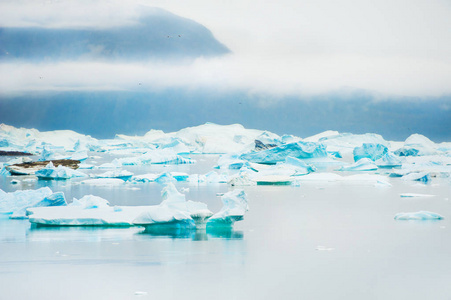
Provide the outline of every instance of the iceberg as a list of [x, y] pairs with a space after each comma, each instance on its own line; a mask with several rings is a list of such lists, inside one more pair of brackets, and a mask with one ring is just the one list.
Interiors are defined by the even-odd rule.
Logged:
[[316, 171], [316, 169], [315, 167], [305, 163], [305, 162], [297, 158], [296, 158], [289, 156], [285, 158], [285, 164], [288, 165], [296, 170], [296, 175], [301, 175], [308, 174], [312, 172]]
[[279, 139], [279, 137], [275, 134], [258, 130], [246, 129], [241, 124], [224, 125], [226, 126], [211, 123], [207, 123], [199, 126], [186, 128], [171, 134], [174, 136], [181, 139], [186, 144], [201, 153], [208, 154], [240, 153], [254, 148], [254, 141], [258, 136], [263, 134], [262, 138]]
[[147, 207], [143, 206], [122, 206], [91, 208], [86, 209], [82, 206], [72, 205], [74, 206], [58, 207], [47, 207], [31, 208], [27, 210], [30, 222], [38, 225], [55, 226], [115, 226], [126, 227], [133, 226], [133, 220]]
[[239, 158], [245, 160], [252, 162], [263, 164], [275, 164], [278, 162], [283, 162], [288, 156], [300, 159], [318, 158], [327, 157], [326, 149], [324, 145], [310, 142], [297, 142], [295, 143], [287, 144], [283, 145], [273, 148], [256, 152], [251, 152], [242, 154]]
[[226, 193], [221, 197], [223, 203], [223, 207], [220, 211], [209, 218], [207, 222], [207, 227], [232, 227], [236, 221], [239, 221], [243, 219], [244, 215], [249, 209], [248, 204], [248, 198], [243, 189], [237, 189]]
[[429, 173], [427, 172], [413, 172], [403, 176], [402, 175], [402, 179], [406, 181], [418, 181], [426, 183], [430, 181], [431, 179], [431, 177]]
[[95, 175], [95, 177], [100, 178], [117, 178], [126, 181], [132, 178], [133, 174], [133, 173], [130, 172], [125, 170], [114, 170], [112, 171], [107, 171], [107, 172]]
[[172, 176], [173, 175], [169, 172], [164, 172], [166, 173], [159, 174], [157, 178], [154, 179], [154, 181], [160, 184], [166, 184], [178, 181]]
[[395, 154], [401, 156], [416, 156], [433, 155], [437, 153], [436, 147], [437, 148], [436, 144], [426, 137], [422, 135], [418, 134], [413, 134], [407, 138], [404, 143], [403, 147], [395, 151]]
[[402, 166], [402, 160], [397, 156], [390, 152], [387, 152], [380, 158], [375, 161], [375, 164], [380, 168], [391, 168], [398, 167]]
[[347, 166], [342, 166], [340, 169], [340, 171], [370, 171], [377, 170], [378, 168], [371, 159], [365, 157], [360, 159], [357, 162], [351, 165]]
[[49, 187], [45, 187], [37, 190], [22, 190], [10, 193], [7, 193], [0, 189], [0, 213], [12, 214], [10, 218], [25, 218], [26, 209], [31, 207], [54, 206], [62, 206], [66, 205], [66, 201], [63, 192], [53, 193]]
[[87, 177], [87, 175], [82, 172], [60, 165], [57, 166], [59, 167], [54, 167], [53, 163], [51, 161], [46, 167], [42, 169], [35, 172], [35, 175], [40, 179], [68, 179], [76, 177]]
[[152, 150], [147, 152], [137, 157], [119, 158], [114, 160], [112, 163], [117, 166], [124, 165], [135, 165], [158, 164], [191, 164], [195, 162], [190, 159], [176, 154], [173, 150], [169, 148], [170, 149]]
[[91, 195], [85, 195], [85, 196], [78, 200], [78, 199], [74, 198], [72, 203], [68, 205], [71, 206], [76, 206], [85, 209], [102, 208], [109, 207], [109, 202], [105, 199], [97, 196]]
[[154, 182], [159, 176], [159, 174], [148, 173], [148, 174], [137, 175], [132, 177], [130, 181], [133, 183], [141, 183]]
[[250, 186], [257, 185], [257, 183], [250, 174], [249, 172], [244, 171], [240, 171], [239, 173], [235, 175], [230, 177], [228, 181], [228, 184], [232, 186]]
[[363, 143], [363, 145], [359, 147], [355, 147], [353, 151], [354, 159], [355, 163], [356, 162], [363, 158], [367, 158], [373, 161], [377, 160], [381, 158], [388, 152], [388, 148], [381, 144], [379, 144]]
[[171, 228], [185, 228], [189, 229], [200, 228], [204, 228], [206, 219], [213, 215], [204, 203], [190, 201], [186, 201], [184, 194], [178, 192], [173, 184], [169, 183], [162, 191], [161, 195], [163, 200], [161, 204], [157, 206], [149, 206], [132, 222], [136, 225], [144, 226], [147, 232], [152, 232], [153, 230], [157, 230]]
[[410, 212], [404, 213], [404, 212], [396, 214], [394, 218], [396, 220], [440, 220], [444, 218], [444, 217], [439, 214], [433, 212], [425, 211], [420, 211], [418, 212]]

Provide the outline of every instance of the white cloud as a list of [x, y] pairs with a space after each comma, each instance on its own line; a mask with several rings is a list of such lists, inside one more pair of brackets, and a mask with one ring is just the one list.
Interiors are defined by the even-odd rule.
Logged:
[[451, 93], [451, 6], [447, 1], [394, 0], [368, 1], [333, 0], [299, 1], [290, 0], [272, 1], [241, 0], [221, 1], [191, 0], [107, 1], [62, 1], [0, 1], [0, 23], [4, 26], [77, 27], [84, 26], [105, 27], [129, 24], [137, 17], [137, 5], [159, 6], [184, 17], [191, 18], [207, 26], [218, 39], [233, 50], [234, 54], [221, 58], [208, 60], [200, 59], [192, 63], [177, 65], [149, 63], [139, 64], [111, 64], [91, 62], [50, 64], [3, 63], [0, 67], [0, 88], [3, 93], [17, 92], [26, 90], [67, 89], [147, 89], [181, 87], [185, 88], [244, 89], [257, 93], [267, 92], [277, 95], [296, 93], [321, 93], [345, 87], [372, 90], [380, 93], [413, 96], [438, 96]]

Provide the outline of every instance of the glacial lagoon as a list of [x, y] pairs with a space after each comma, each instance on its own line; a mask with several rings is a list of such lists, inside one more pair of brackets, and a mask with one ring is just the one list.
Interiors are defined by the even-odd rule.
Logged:
[[[435, 178], [429, 183], [405, 182], [397, 178], [390, 178], [391, 187], [379, 187], [363, 183], [309, 182], [296, 186], [242, 186], [248, 196], [250, 208], [243, 221], [237, 222], [233, 229], [215, 232], [177, 231], [155, 234], [144, 234], [142, 228], [48, 227], [34, 227], [26, 220], [11, 220], [5, 215], [0, 220], [0, 279], [2, 283], [2, 299], [194, 299], [300, 299], [417, 299], [426, 298], [445, 299], [450, 295], [451, 241], [451, 211], [449, 179]], [[151, 205], [160, 203], [161, 185], [156, 183], [139, 184], [108, 187], [77, 184], [80, 180], [58, 181], [40, 181], [10, 185], [8, 176], [0, 179], [0, 188], [6, 191], [22, 188], [33, 189], [48, 185], [53, 191], [64, 191], [67, 200], [87, 194], [94, 194], [109, 200], [112, 205]], [[224, 183], [194, 185], [184, 182], [176, 182], [176, 188], [188, 188], [187, 199], [205, 202], [212, 211], [218, 211], [222, 205], [216, 193], [224, 193], [233, 188]], [[136, 174], [170, 169], [183, 172], [202, 173], [211, 169], [219, 155], [197, 155], [195, 165], [155, 165], [125, 168]], [[394, 215], [399, 212], [429, 210], [441, 213], [446, 218], [439, 221], [394, 221]], [[433, 197], [399, 197], [405, 192], [435, 195]]]

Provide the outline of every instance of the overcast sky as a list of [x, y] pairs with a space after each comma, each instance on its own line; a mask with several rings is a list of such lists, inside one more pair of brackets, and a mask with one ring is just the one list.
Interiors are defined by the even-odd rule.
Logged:
[[[451, 2], [447, 0], [336, 1], [330, 0], [300, 1], [289, 0], [273, 1], [239, 0], [221, 1], [195, 0], [113, 1], [0, 1], [0, 25], [11, 27], [29, 27], [33, 26], [63, 28], [93, 27], [98, 28], [121, 26], [135, 23], [140, 5], [160, 7], [181, 16], [195, 20], [210, 29], [216, 38], [232, 50], [233, 54], [221, 58], [199, 59], [191, 63], [180, 65], [147, 62], [129, 63], [70, 62], [49, 64], [0, 63], [0, 89], [1, 93], [38, 90], [88, 90], [135, 89], [137, 80], [150, 90], [177, 87], [194, 89], [208, 87], [226, 89], [245, 89], [255, 93], [292, 94], [317, 94], [343, 89], [363, 89], [386, 95], [433, 97], [451, 94]], [[46, 74], [46, 82], [39, 81], [39, 74]]]

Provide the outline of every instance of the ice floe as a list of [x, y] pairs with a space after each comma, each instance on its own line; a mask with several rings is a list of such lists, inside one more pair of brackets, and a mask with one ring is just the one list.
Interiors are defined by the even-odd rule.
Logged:
[[223, 203], [223, 207], [220, 211], [209, 218], [207, 222], [207, 227], [231, 227], [235, 222], [243, 219], [245, 214], [249, 209], [248, 203], [248, 199], [246, 193], [241, 189], [237, 189], [226, 193], [221, 197]]
[[87, 175], [83, 172], [59, 165], [59, 166], [55, 167], [51, 161], [46, 167], [42, 169], [35, 172], [35, 175], [40, 179], [68, 179], [76, 177], [87, 177]]
[[293, 157], [299, 159], [322, 158], [327, 156], [326, 148], [321, 144], [314, 143], [310, 142], [297, 142], [283, 145], [269, 149], [260, 151], [255, 151], [243, 154], [238, 158], [252, 162], [264, 164], [275, 164], [278, 162], [283, 162], [288, 156]]
[[416, 212], [404, 212], [396, 214], [394, 218], [396, 220], [440, 220], [444, 218], [444, 217], [437, 213], [426, 211], [420, 211]]
[[340, 171], [368, 171], [377, 170], [378, 168], [374, 162], [370, 159], [365, 157], [360, 159], [355, 163], [351, 165], [343, 166], [340, 169]]
[[399, 197], [434, 197], [435, 195], [426, 194], [410, 193], [403, 193], [399, 195], [401, 196]]
[[4, 213], [11, 214], [11, 218], [24, 218], [26, 215], [26, 209], [31, 207], [54, 206], [64, 206], [67, 204], [63, 193], [59, 192], [54, 194], [51, 189], [46, 187], [35, 190], [21, 190], [9, 193], [5, 192], [0, 189], [0, 213]]

